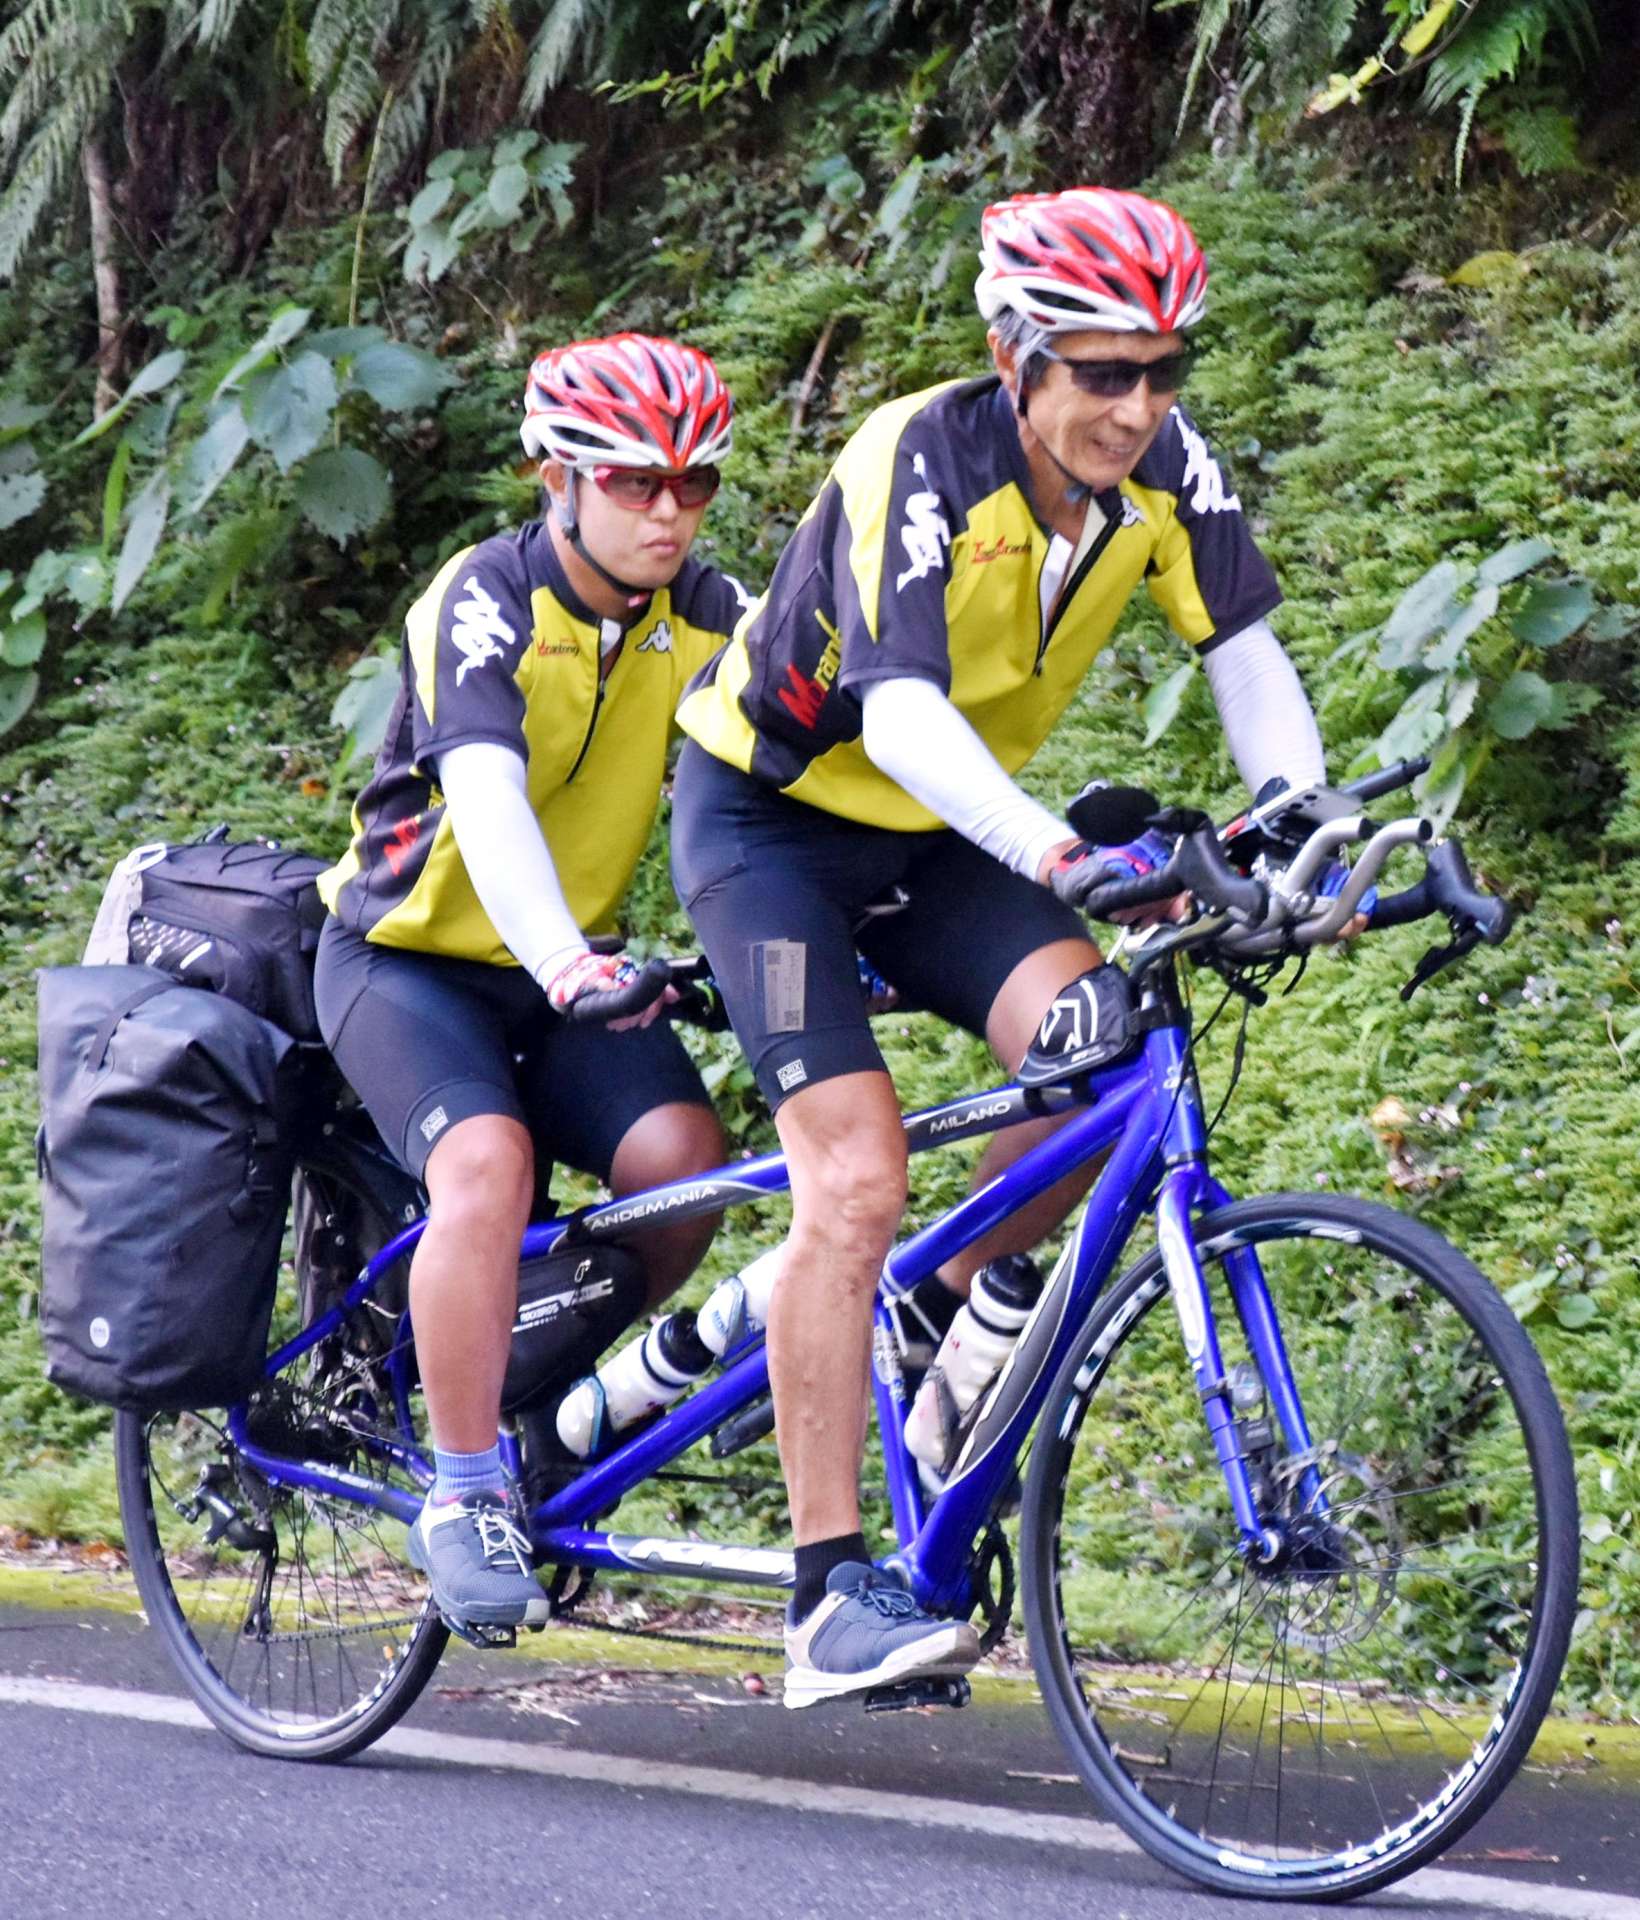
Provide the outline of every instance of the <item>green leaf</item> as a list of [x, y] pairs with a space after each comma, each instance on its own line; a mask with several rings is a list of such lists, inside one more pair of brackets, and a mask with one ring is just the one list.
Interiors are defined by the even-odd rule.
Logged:
[[429, 165], [426, 171], [428, 180], [438, 180], [455, 175], [471, 156], [467, 149], [453, 148], [440, 153]]
[[1146, 723], [1145, 746], [1152, 746], [1166, 732], [1177, 716], [1195, 670], [1193, 661], [1174, 671], [1149, 691], [1144, 700], [1142, 710]]
[[44, 476], [37, 470], [0, 473], [0, 529], [9, 528], [32, 514], [45, 499], [47, 488]]
[[311, 316], [311, 309], [287, 306], [279, 310], [255, 344], [238, 358], [216, 385], [212, 397], [217, 398], [228, 388], [237, 384], [272, 355], [297, 337], [305, 328]]
[[1544, 650], [1558, 645], [1580, 628], [1593, 610], [1594, 591], [1586, 580], [1574, 577], [1559, 581], [1534, 583], [1510, 620], [1511, 631], [1525, 643]]
[[1380, 633], [1379, 662], [1385, 669], [1396, 670], [1413, 664], [1427, 641], [1446, 626], [1454, 614], [1454, 596], [1464, 577], [1454, 563], [1444, 560], [1428, 571], [1404, 593]]
[[61, 583], [61, 590], [73, 600], [82, 614], [88, 614], [100, 606], [107, 592], [109, 581], [108, 566], [104, 556], [93, 550], [82, 550], [72, 556]]
[[1533, 537], [1505, 545], [1481, 562], [1477, 571], [1477, 580], [1483, 584], [1503, 585], [1515, 579], [1543, 561], [1554, 557], [1554, 547], [1543, 538]]
[[5, 734], [23, 717], [32, 705], [38, 692], [39, 681], [36, 673], [30, 670], [0, 669], [0, 735]]
[[1570, 1331], [1579, 1331], [1592, 1325], [1599, 1318], [1599, 1309], [1595, 1300], [1588, 1294], [1576, 1293], [1565, 1296], [1556, 1305], [1556, 1318], [1561, 1326]]
[[47, 633], [46, 619], [43, 612], [34, 611], [0, 631], [0, 659], [7, 667], [30, 667], [39, 660], [44, 650]]
[[1512, 673], [1494, 697], [1488, 709], [1488, 720], [1494, 731], [1505, 739], [1524, 739], [1551, 717], [1555, 709], [1554, 689], [1539, 674], [1525, 670]]
[[382, 340], [362, 350], [352, 362], [348, 384], [349, 390], [359, 388], [387, 412], [400, 412], [431, 406], [454, 378], [432, 354], [404, 343]]
[[1447, 672], [1461, 659], [1469, 640], [1485, 621], [1497, 612], [1500, 596], [1498, 586], [1491, 584], [1478, 585], [1469, 603], [1460, 610], [1443, 636], [1426, 651], [1423, 657], [1423, 664], [1433, 671]]
[[1519, 253], [1505, 250], [1489, 250], [1474, 255], [1459, 266], [1449, 277], [1449, 283], [1455, 286], [1486, 289], [1515, 284], [1530, 271], [1531, 262]]
[[426, 227], [441, 214], [454, 194], [455, 186], [452, 178], [444, 176], [425, 185], [405, 210], [405, 216], [414, 228]]
[[1377, 750], [1381, 763], [1387, 765], [1395, 761], [1422, 753], [1442, 739], [1448, 728], [1440, 712], [1431, 707], [1415, 705], [1416, 695], [1401, 710], [1379, 737]]
[[354, 535], [368, 530], [383, 518], [391, 505], [391, 483], [382, 466], [361, 449], [346, 447], [319, 453], [305, 464], [297, 487], [296, 504], [310, 524], [340, 545]]
[[487, 195], [489, 205], [498, 219], [508, 222], [516, 218], [529, 194], [531, 187], [530, 177], [523, 165], [515, 163], [499, 167], [490, 180]]
[[447, 225], [435, 223], [425, 228], [418, 229], [406, 247], [403, 255], [402, 268], [406, 282], [432, 284], [438, 281], [459, 256], [461, 249], [458, 241], [453, 238]]
[[452, 242], [459, 242], [475, 231], [491, 231], [506, 223], [498, 218], [486, 197], [473, 200], [457, 214], [449, 224], [449, 236]]
[[916, 157], [900, 174], [885, 197], [879, 210], [877, 225], [880, 231], [891, 237], [897, 235], [904, 226], [917, 197], [923, 174], [923, 161]]
[[317, 447], [328, 426], [339, 393], [330, 363], [316, 353], [306, 352], [290, 365], [277, 370], [251, 399], [248, 416], [249, 437], [269, 452], [282, 472], [286, 472]]
[[330, 712], [331, 724], [348, 734], [343, 760], [344, 767], [356, 758], [372, 756], [381, 743], [401, 684], [397, 652], [390, 655], [370, 654], [355, 663]]
[[187, 356], [182, 349], [172, 349], [147, 364], [137, 373], [124, 393], [112, 408], [99, 419], [93, 422], [69, 443], [72, 448], [95, 440], [110, 430], [136, 401], [164, 389], [176, 379], [186, 364]]
[[221, 408], [203, 434], [189, 447], [180, 470], [178, 512], [190, 517], [203, 507], [232, 469], [249, 439], [249, 428], [242, 408], [237, 401], [230, 401]]
[[28, 403], [15, 393], [0, 398], [0, 435], [8, 439], [14, 439], [27, 431], [49, 415], [52, 409], [49, 405]]
[[1597, 610], [1586, 623], [1583, 631], [1586, 640], [1603, 643], [1625, 639], [1640, 626], [1640, 608], [1623, 605], [1615, 605]]
[[105, 485], [102, 508], [102, 549], [105, 554], [110, 551], [123, 514], [127, 481], [132, 458], [132, 446], [128, 436], [122, 436], [111, 462]]
[[168, 475], [162, 471], [152, 477], [134, 502], [125, 538], [116, 567], [110, 611], [118, 613], [138, 584], [153, 558], [165, 525], [170, 503], [170, 484]]
[[329, 328], [308, 336], [306, 350], [320, 353], [331, 360], [354, 354], [386, 337], [379, 327], [371, 326]]
[[1455, 676], [1449, 684], [1445, 713], [1447, 726], [1455, 731], [1465, 723], [1473, 711], [1480, 689], [1480, 679], [1473, 675]]
[[521, 161], [541, 144], [542, 136], [534, 130], [524, 129], [511, 132], [496, 140], [492, 157], [495, 165], [499, 168]]

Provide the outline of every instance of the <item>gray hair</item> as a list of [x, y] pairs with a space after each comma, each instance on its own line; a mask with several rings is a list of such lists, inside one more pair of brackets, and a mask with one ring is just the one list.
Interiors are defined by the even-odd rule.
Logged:
[[1051, 332], [1009, 306], [1002, 306], [989, 322], [1000, 343], [1014, 351], [1019, 371], [1021, 395], [1042, 379], [1047, 369], [1045, 354], [1051, 338]]

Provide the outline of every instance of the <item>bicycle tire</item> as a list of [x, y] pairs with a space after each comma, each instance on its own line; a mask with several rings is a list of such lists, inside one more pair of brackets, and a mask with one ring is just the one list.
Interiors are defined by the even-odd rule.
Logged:
[[[1557, 1685], [1575, 1615], [1579, 1536], [1575, 1478], [1561, 1414], [1538, 1353], [1489, 1280], [1438, 1234], [1388, 1208], [1347, 1198], [1284, 1194], [1236, 1203], [1199, 1220], [1195, 1229], [1231, 1378], [1247, 1349], [1225, 1286], [1224, 1257], [1256, 1246], [1310, 1422], [1314, 1464], [1331, 1504], [1325, 1547], [1304, 1548], [1284, 1572], [1259, 1573], [1242, 1558], [1158, 1251], [1149, 1252], [1101, 1297], [1057, 1374], [1044, 1405], [1023, 1499], [1021, 1557], [1028, 1642], [1048, 1713], [1089, 1792], [1151, 1855], [1202, 1886], [1273, 1900], [1341, 1901], [1380, 1889], [1442, 1853], [1503, 1791], [1528, 1751]], [[1302, 1456], [1282, 1462], [1278, 1424], [1268, 1450], [1254, 1414], [1241, 1432], [1274, 1507], [1306, 1523]], [[1471, 1443], [1478, 1471], [1472, 1484], [1449, 1467]], [[1355, 1453], [1332, 1426], [1362, 1433], [1370, 1450]], [[1446, 1354], [1456, 1367], [1450, 1389], [1438, 1377]], [[1422, 1643], [1445, 1630], [1438, 1653]]]
[[[404, 1561], [400, 1523], [365, 1505], [268, 1486], [239, 1455], [217, 1409], [171, 1415], [117, 1414], [114, 1439], [117, 1485], [128, 1557], [146, 1613], [193, 1697], [216, 1726], [236, 1743], [262, 1756], [319, 1761], [343, 1760], [373, 1743], [412, 1706], [436, 1667], [449, 1635], [421, 1576]], [[415, 1483], [372, 1451], [366, 1413], [383, 1356], [380, 1328], [367, 1322], [296, 1363], [252, 1400], [252, 1420], [289, 1433], [291, 1451], [329, 1450], [341, 1464], [408, 1488]], [[231, 1514], [241, 1536], [210, 1538], [214, 1514]], [[296, 1275], [296, 1299], [319, 1306], [311, 1274]], [[400, 1438], [396, 1414], [380, 1413], [379, 1430]], [[297, 1321], [289, 1315], [269, 1345], [287, 1338]], [[365, 1208], [379, 1245], [389, 1231]], [[218, 1506], [201, 1505], [199, 1490], [207, 1488]]]

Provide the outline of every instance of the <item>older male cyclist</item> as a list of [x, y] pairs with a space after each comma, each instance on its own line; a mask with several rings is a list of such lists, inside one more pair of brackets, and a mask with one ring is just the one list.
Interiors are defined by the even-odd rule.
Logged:
[[[787, 1616], [787, 1704], [802, 1704], [920, 1673], [962, 1670], [978, 1656], [973, 1627], [928, 1616], [869, 1562], [857, 1502], [872, 1297], [905, 1201], [907, 1156], [894, 1091], [872, 1038], [858, 982], [856, 947], [906, 996], [984, 1037], [1011, 1072], [1056, 993], [1100, 960], [1074, 907], [1108, 871], [1106, 861], [1011, 779], [1048, 736], [1141, 580], [1203, 662], [1240, 773], [1255, 792], [1276, 775], [1298, 784], [1323, 776], [1322, 749], [1307, 699], [1266, 618], [1281, 597], [1221, 466], [1176, 398], [1189, 366], [1185, 331], [1202, 317], [1208, 273], [1192, 232], [1172, 209], [1137, 194], [1079, 189], [1001, 202], [984, 215], [977, 295], [995, 365], [988, 377], [945, 384], [878, 408], [853, 435], [781, 557], [767, 593], [684, 702], [673, 824], [674, 881], [699, 931], [792, 1166], [793, 1224], [769, 1327], [770, 1368], [796, 1547], [796, 1588]], [[1075, 1197], [1060, 1189], [953, 1263], [917, 1303], [936, 1338], [981, 1261], [1039, 1239]], [[1040, 1136], [1023, 1127], [995, 1140], [976, 1176], [985, 1181]], [[911, 895], [904, 912], [861, 920], [866, 903], [896, 883]]]
[[[442, 1612], [460, 1625], [500, 1627], [544, 1621], [548, 1606], [511, 1517], [497, 1443], [498, 1411], [516, 1304], [520, 1235], [553, 1159], [596, 1174], [619, 1194], [695, 1173], [722, 1161], [722, 1138], [699, 1076], [655, 1004], [632, 1016], [636, 970], [626, 955], [591, 952], [588, 935], [608, 932], [654, 821], [676, 705], [687, 680], [724, 643], [746, 598], [734, 583], [689, 555], [731, 438], [731, 399], [709, 358], [688, 346], [628, 333], [544, 352], [529, 371], [522, 439], [539, 466], [550, 509], [541, 520], [454, 553], [407, 615], [400, 694], [372, 774], [354, 808], [352, 846], [319, 885], [330, 910], [316, 967], [319, 1019], [329, 1047], [391, 1148], [429, 1190], [429, 1223], [413, 1257], [409, 1289], [438, 1476], [409, 1541]], [[651, 1302], [674, 1289], [710, 1240], [711, 1222], [654, 1230], [642, 1244]]]

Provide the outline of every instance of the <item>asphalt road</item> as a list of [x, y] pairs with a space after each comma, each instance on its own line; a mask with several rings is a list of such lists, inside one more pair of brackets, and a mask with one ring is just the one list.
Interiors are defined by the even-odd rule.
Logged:
[[[792, 1715], [726, 1677], [577, 1671], [574, 1636], [549, 1634], [515, 1655], [481, 1657], [458, 1647], [402, 1727], [369, 1753], [341, 1767], [296, 1766], [249, 1757], [198, 1721], [155, 1640], [129, 1615], [0, 1608], [0, 1913], [7, 1920], [273, 1915], [292, 1920], [459, 1913], [467, 1920], [563, 1913], [581, 1920], [731, 1916], [1022, 1920], [1071, 1914], [1107, 1920], [1238, 1920], [1277, 1908], [1199, 1894], [1120, 1841], [1074, 1784], [1039, 1706], [977, 1705], [956, 1713], [867, 1716], [846, 1708]], [[1595, 1769], [1579, 1775], [1530, 1772], [1440, 1867], [1353, 1911], [1563, 1915], [1570, 1920], [1640, 1920], [1640, 1794]], [[1339, 1911], [1284, 1905], [1288, 1915]]]

